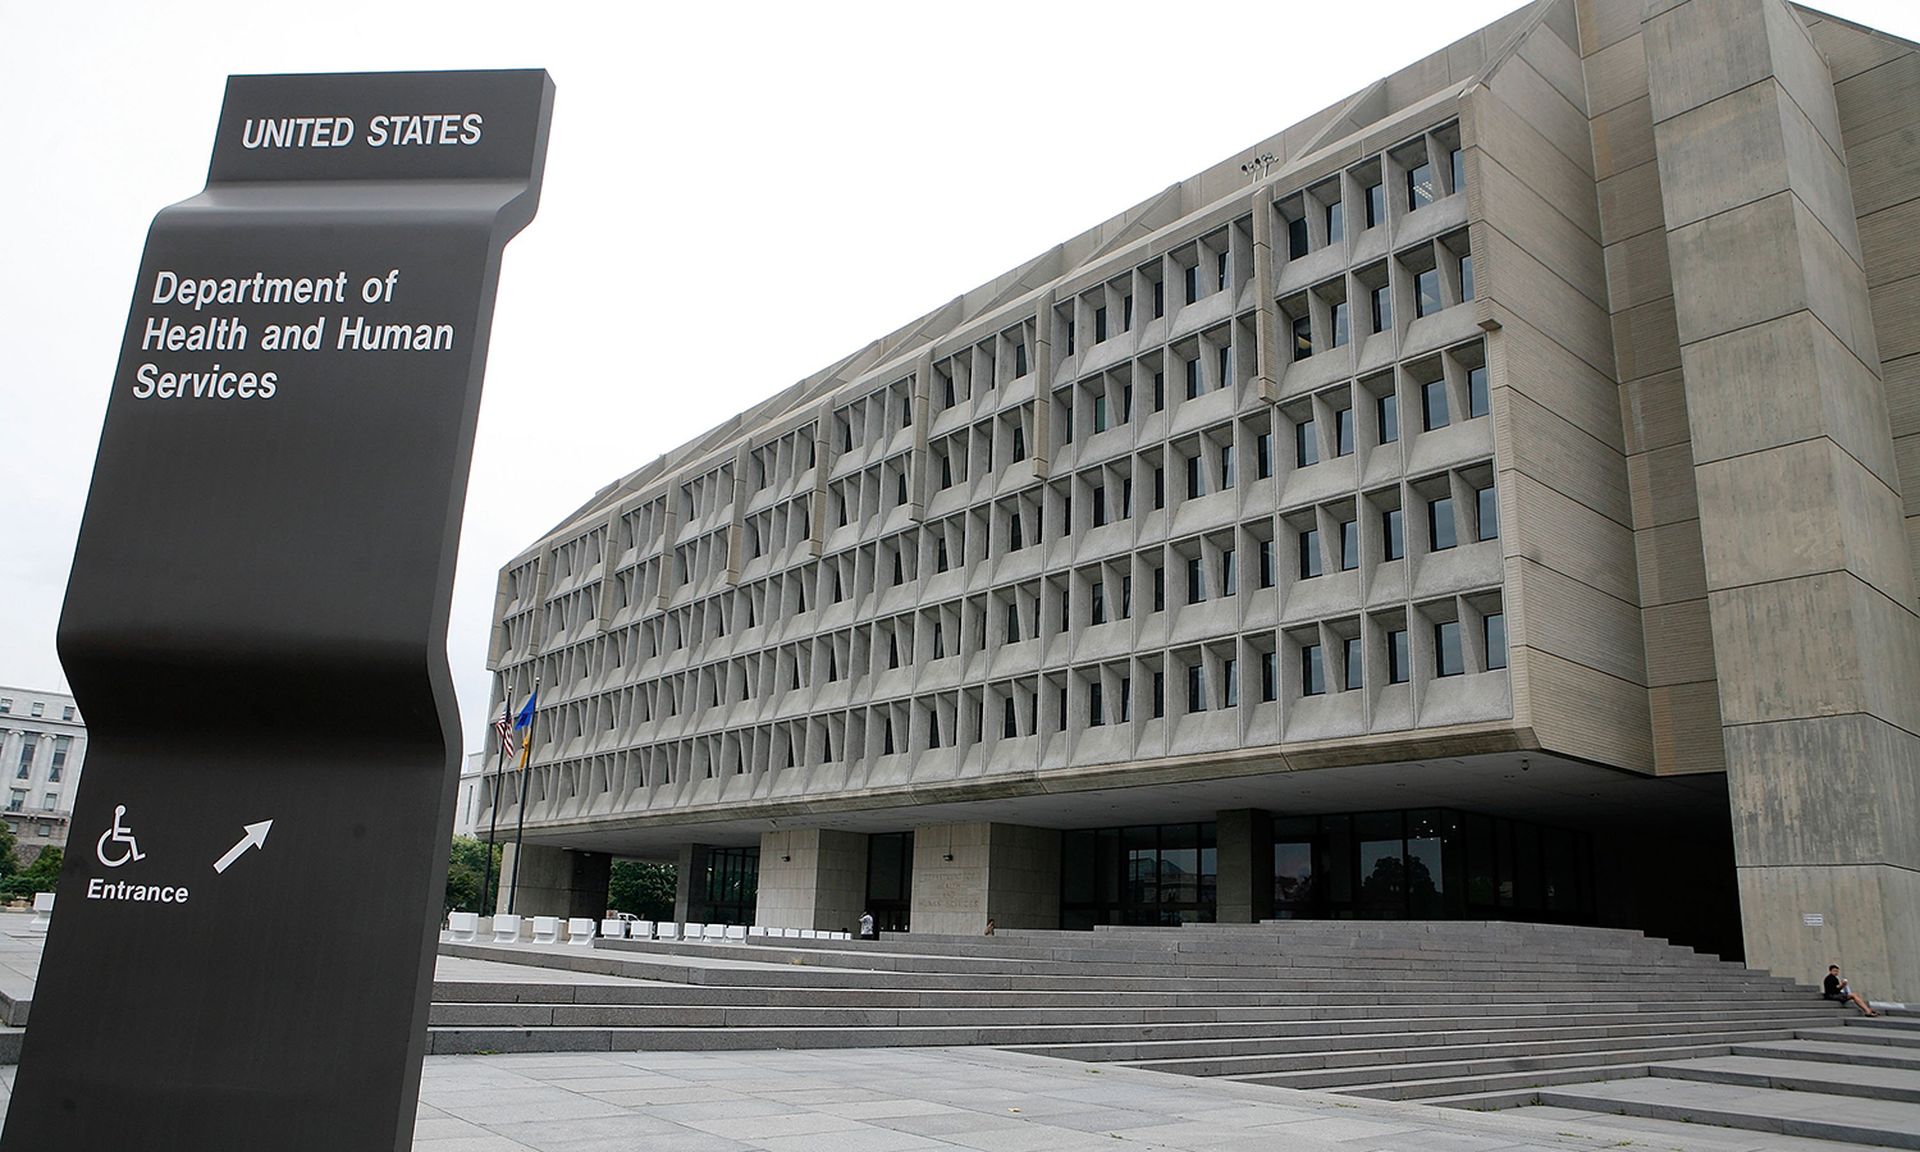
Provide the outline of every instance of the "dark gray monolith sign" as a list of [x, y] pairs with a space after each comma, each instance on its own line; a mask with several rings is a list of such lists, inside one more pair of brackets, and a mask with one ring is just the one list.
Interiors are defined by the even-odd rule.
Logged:
[[140, 268], [58, 634], [59, 653], [89, 725], [89, 755], [1, 1147], [6, 1152], [386, 1152], [411, 1146], [460, 749], [457, 713], [445, 645], [458, 539], [501, 252], [536, 210], [554, 88], [544, 71], [231, 77], [205, 191], [155, 217]]

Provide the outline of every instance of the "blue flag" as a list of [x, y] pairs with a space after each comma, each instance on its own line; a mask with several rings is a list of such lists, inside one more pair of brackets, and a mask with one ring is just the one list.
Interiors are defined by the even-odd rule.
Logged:
[[518, 714], [513, 725], [513, 730], [517, 731], [523, 728], [528, 728], [532, 725], [537, 699], [537, 690], [530, 697]]

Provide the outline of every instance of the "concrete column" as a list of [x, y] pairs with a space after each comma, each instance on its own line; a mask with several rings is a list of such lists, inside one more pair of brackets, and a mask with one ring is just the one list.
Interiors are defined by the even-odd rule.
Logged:
[[868, 837], [864, 834], [818, 829], [763, 832], [761, 839], [755, 924], [766, 927], [856, 931], [866, 895]]
[[1216, 817], [1217, 879], [1217, 920], [1221, 923], [1251, 923], [1271, 915], [1273, 899], [1273, 840], [1271, 815], [1265, 811], [1250, 809], [1219, 811]]
[[981, 933], [990, 918], [1001, 928], [1058, 928], [1061, 873], [1060, 835], [1056, 830], [1004, 824], [970, 823], [922, 827], [915, 829], [911, 921], [915, 932], [964, 935]]
[[703, 855], [704, 845], [689, 844], [680, 847], [676, 864], [676, 889], [674, 909], [674, 917], [677, 922], [683, 923], [688, 922], [693, 888], [693, 878], [696, 861]]
[[[525, 844], [519, 853], [511, 842], [504, 847], [501, 870], [501, 890], [496, 900], [496, 913], [506, 913], [511, 897], [514, 913], [524, 916], [590, 917], [598, 920], [605, 913], [612, 857], [604, 853], [588, 852]], [[518, 855], [517, 889], [513, 886]]]
[[1782, 0], [1654, 0], [1643, 31], [1691, 434], [1747, 961], [1809, 982], [1839, 962], [1858, 988], [1876, 997], [1920, 1000], [1920, 703], [1910, 692], [1920, 673], [1920, 639], [1886, 404], [1833, 85], [1808, 33]]

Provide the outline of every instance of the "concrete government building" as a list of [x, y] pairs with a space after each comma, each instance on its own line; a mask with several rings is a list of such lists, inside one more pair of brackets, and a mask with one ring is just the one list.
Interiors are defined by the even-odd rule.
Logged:
[[[844, 929], [869, 908], [886, 928], [926, 931], [1305, 917], [1517, 919], [1634, 926], [1808, 980], [1836, 961], [1877, 997], [1920, 998], [1920, 46], [1777, 0], [1539, 0], [1033, 258], [613, 483], [502, 569], [490, 663], [514, 707], [541, 681], [518, 911], [598, 914], [612, 856], [681, 861], [681, 919]], [[499, 825], [517, 821], [518, 779], [507, 775]]]

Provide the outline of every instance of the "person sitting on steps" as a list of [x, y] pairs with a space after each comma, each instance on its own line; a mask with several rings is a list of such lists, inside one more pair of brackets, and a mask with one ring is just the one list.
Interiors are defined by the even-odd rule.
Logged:
[[1830, 965], [1823, 984], [1823, 995], [1825, 999], [1842, 1003], [1851, 1002], [1856, 1006], [1868, 1017], [1879, 1016], [1863, 998], [1850, 990], [1849, 982], [1840, 975], [1839, 965]]

